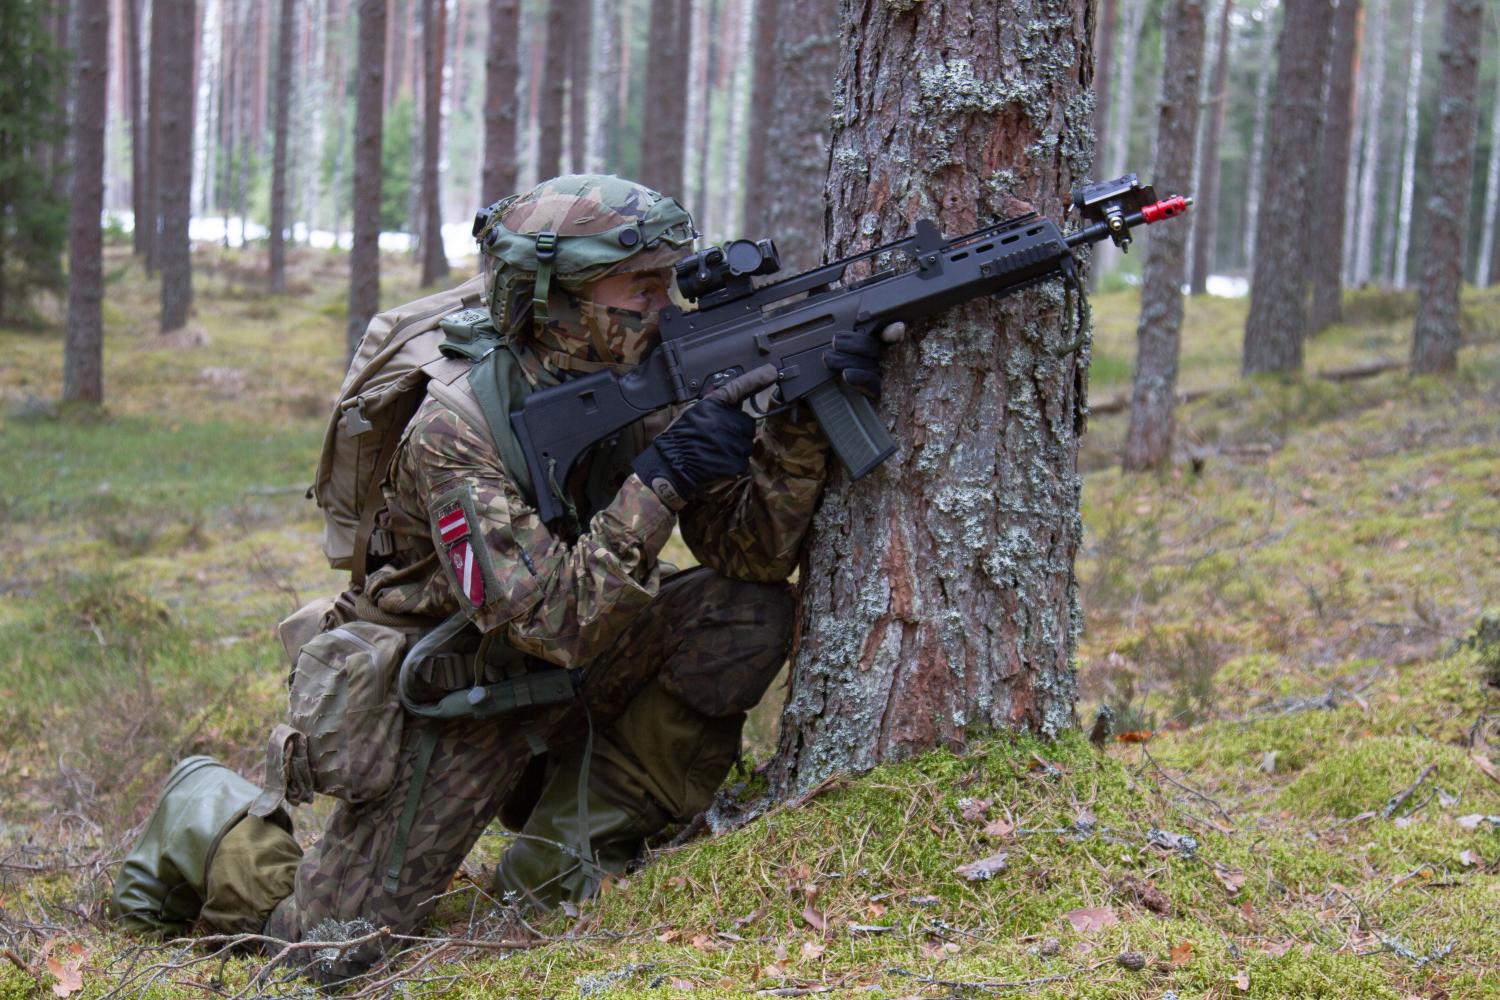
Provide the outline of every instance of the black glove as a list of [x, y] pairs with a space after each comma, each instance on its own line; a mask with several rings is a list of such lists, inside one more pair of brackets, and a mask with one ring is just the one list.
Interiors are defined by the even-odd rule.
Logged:
[[747, 471], [756, 429], [755, 421], [741, 409], [742, 400], [774, 384], [778, 373], [774, 366], [766, 365], [740, 375], [719, 386], [682, 414], [631, 463], [634, 471], [671, 509], [678, 510], [714, 481], [738, 477]]
[[854, 331], [835, 334], [830, 350], [823, 357], [824, 365], [846, 384], [872, 399], [879, 400], [882, 385], [881, 356], [884, 347], [899, 341], [905, 336], [905, 325], [897, 321], [877, 330]]

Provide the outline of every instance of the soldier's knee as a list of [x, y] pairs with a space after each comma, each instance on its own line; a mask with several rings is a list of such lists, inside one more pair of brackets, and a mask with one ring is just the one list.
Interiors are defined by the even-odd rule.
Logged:
[[724, 717], [743, 712], [756, 705], [784, 663], [791, 638], [794, 603], [790, 587], [782, 582], [770, 583], [733, 580], [705, 568], [694, 572], [691, 582], [692, 600], [684, 603], [680, 624], [693, 632], [677, 646], [663, 673], [663, 687], [685, 704], [709, 716]]

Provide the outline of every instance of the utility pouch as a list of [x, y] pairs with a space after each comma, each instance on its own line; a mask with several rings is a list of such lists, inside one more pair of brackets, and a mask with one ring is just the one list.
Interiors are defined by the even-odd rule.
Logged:
[[[318, 635], [302, 646], [291, 676], [289, 722], [291, 730], [305, 739], [306, 770], [315, 790], [355, 805], [383, 797], [395, 782], [405, 714], [397, 694], [397, 674], [407, 649], [408, 633], [398, 628], [353, 620]], [[290, 757], [298, 755], [294, 734]]]

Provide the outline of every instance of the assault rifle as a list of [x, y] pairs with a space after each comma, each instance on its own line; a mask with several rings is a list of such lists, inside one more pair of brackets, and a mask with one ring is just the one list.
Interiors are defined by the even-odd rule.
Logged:
[[[1074, 248], [1108, 239], [1126, 249], [1132, 227], [1175, 217], [1190, 208], [1192, 200], [1178, 195], [1160, 200], [1134, 174], [1084, 187], [1073, 195], [1085, 225], [1065, 237], [1054, 222], [1033, 212], [948, 240], [931, 219], [917, 221], [914, 235], [757, 289], [751, 279], [779, 271], [780, 260], [772, 240], [739, 240], [692, 255], [675, 265], [678, 290], [699, 307], [690, 313], [669, 305], [661, 312], [661, 344], [625, 375], [602, 370], [531, 394], [510, 418], [523, 449], [544, 522], [562, 515], [561, 500], [545, 484], [564, 484], [582, 454], [591, 446], [656, 410], [694, 400], [744, 373], [771, 363], [777, 371], [777, 397], [782, 404], [807, 399], [836, 453], [854, 479], [863, 476], [892, 454], [896, 447], [868, 399], [836, 379], [822, 361], [837, 332], [873, 329], [930, 315], [984, 295], [1004, 296], [1058, 277], [1076, 285]], [[850, 268], [868, 261], [882, 269], [866, 277], [850, 277]]]

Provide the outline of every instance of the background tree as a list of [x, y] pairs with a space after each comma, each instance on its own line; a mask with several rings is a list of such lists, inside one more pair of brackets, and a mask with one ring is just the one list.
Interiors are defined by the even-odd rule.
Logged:
[[747, 151], [744, 184], [744, 219], [746, 234], [769, 233], [772, 193], [769, 188], [767, 166], [771, 151], [772, 108], [775, 90], [778, 86], [776, 50], [780, 17], [780, 0], [756, 0], [752, 43], [753, 61], [751, 89], [753, 97], [748, 124]]
[[1397, 231], [1393, 263], [1393, 285], [1397, 288], [1407, 288], [1413, 212], [1416, 190], [1417, 151], [1419, 143], [1419, 119], [1422, 91], [1424, 18], [1425, 0], [1413, 0], [1409, 38], [1408, 72], [1406, 85], [1401, 175], [1397, 216]]
[[296, 53], [293, 42], [296, 0], [281, 0], [278, 28], [274, 142], [270, 211], [269, 254], [270, 287], [273, 294], [285, 291], [285, 232], [287, 225], [287, 172], [289, 119], [292, 100], [293, 62]]
[[[1497, 65], [1494, 96], [1489, 134], [1489, 151], [1485, 180], [1480, 250], [1476, 265], [1476, 283], [1479, 287], [1500, 283], [1500, 254], [1496, 254], [1496, 230], [1500, 223], [1500, 65]], [[1500, 13], [1494, 19], [1500, 27]]]
[[658, 0], [651, 5], [645, 85], [640, 182], [671, 196], [681, 195], [684, 186], [683, 129], [686, 113], [688, 57], [685, 34], [690, 24], [689, 0]]
[[1473, 167], [1477, 109], [1479, 48], [1483, 30], [1481, 0], [1447, 0], [1441, 58], [1442, 73], [1438, 119], [1432, 157], [1431, 185], [1424, 218], [1421, 280], [1411, 356], [1411, 370], [1415, 374], [1455, 370], [1460, 339], [1459, 298], [1464, 262], [1464, 236], [1468, 221], [1467, 211]]
[[161, 220], [158, 255], [161, 272], [161, 332], [168, 333], [185, 327], [192, 298], [192, 286], [189, 232], [193, 162], [193, 129], [196, 0], [153, 0], [153, 33], [161, 37], [160, 71], [162, 76], [159, 101], [161, 111], [159, 181], [158, 192]]
[[59, 288], [62, 280], [60, 257], [67, 234], [67, 208], [52, 190], [51, 180], [36, 154], [43, 144], [54, 140], [62, 124], [56, 97], [62, 75], [61, 55], [55, 47], [45, 4], [10, 2], [0, 4], [0, 35], [6, 42], [0, 49], [0, 317], [13, 315], [33, 288]]
[[352, 354], [370, 321], [379, 309], [380, 276], [378, 239], [380, 228], [382, 127], [383, 123], [383, 94], [386, 40], [386, 0], [359, 0], [357, 83], [354, 150], [353, 207], [353, 237], [350, 258], [350, 286], [347, 326], [347, 350]]
[[448, 276], [449, 268], [441, 231], [442, 217], [439, 164], [442, 129], [443, 58], [445, 41], [446, 0], [422, 0], [425, 73], [423, 124], [422, 196], [423, 200], [421, 245], [422, 251], [421, 284], [430, 285]]
[[146, 256], [149, 231], [145, 224], [148, 215], [146, 177], [146, 131], [143, 103], [144, 98], [143, 77], [141, 61], [142, 0], [124, 0], [125, 64], [123, 68], [127, 106], [126, 118], [131, 156], [131, 171], [132, 245], [134, 254], [142, 257]]
[[538, 123], [537, 177], [539, 181], [556, 176], [561, 172], [563, 141], [566, 134], [566, 97], [568, 81], [569, 46], [573, 0], [552, 0], [547, 6], [545, 47], [542, 78], [535, 84], [540, 86], [541, 100]]
[[[1183, 306], [1182, 288], [1186, 267], [1187, 226], [1161, 226], [1146, 235], [1147, 242], [1129, 425], [1122, 465], [1128, 472], [1164, 467], [1170, 459]], [[1163, 194], [1186, 190], [1192, 176], [1199, 114], [1198, 101], [1204, 42], [1204, 12], [1201, 0], [1174, 0], [1165, 11], [1163, 72], [1151, 178]]]
[[569, 28], [568, 89], [568, 125], [570, 170], [576, 174], [588, 171], [588, 102], [596, 67], [593, 59], [592, 36], [593, 5], [591, 0], [569, 0], [573, 9]]
[[485, 204], [514, 192], [517, 185], [518, 155], [517, 113], [517, 86], [519, 70], [517, 50], [520, 27], [520, 0], [493, 0], [489, 7], [489, 31], [486, 50], [486, 83], [484, 107], [485, 134], [480, 199]]
[[1364, 109], [1363, 139], [1358, 178], [1351, 283], [1357, 286], [1368, 284], [1374, 276], [1378, 195], [1378, 172], [1382, 162], [1382, 133], [1385, 125], [1384, 96], [1386, 76], [1386, 29], [1389, 0], [1370, 0], [1366, 29], [1368, 58], [1365, 62], [1367, 73], [1362, 98]]
[[[909, 342], [891, 351], [881, 409], [901, 448], [879, 471], [851, 486], [837, 473], [814, 524], [802, 580], [801, 621], [771, 787], [783, 795], [840, 769], [862, 769], [886, 757], [964, 741], [971, 726], [1057, 732], [1073, 724], [1073, 654], [1078, 625], [1074, 560], [1080, 537], [1077, 453], [1084, 412], [1087, 352], [1065, 348], [1080, 335], [1059, 289], [971, 304], [913, 328]], [[932, 0], [918, 5], [854, 0], [844, 4], [828, 192], [828, 256], [841, 256], [909, 234], [914, 220], [929, 214], [949, 233], [963, 232], [1032, 198], [1037, 210], [1060, 218], [1091, 159], [1092, 0]]]
[[1190, 292], [1195, 295], [1206, 294], [1208, 277], [1212, 268], [1217, 235], [1219, 180], [1222, 166], [1220, 148], [1229, 100], [1227, 89], [1233, 0], [1222, 0], [1219, 7], [1220, 19], [1212, 73], [1209, 81], [1207, 105], [1204, 109], [1204, 130], [1195, 172], [1196, 182], [1191, 189], [1195, 204], [1191, 217]]
[[775, 48], [774, 88], [766, 97], [770, 110], [765, 195], [768, 199], [765, 232], [776, 239], [785, 267], [792, 273], [815, 266], [822, 261], [824, 218], [824, 185], [829, 165], [828, 124], [833, 108], [833, 90], [839, 55], [838, 9], [822, 0], [780, 0], [780, 10], [786, 24], [797, 28], [779, 33]]
[[1243, 255], [1247, 266], [1253, 266], [1259, 222], [1260, 195], [1264, 186], [1264, 154], [1267, 125], [1270, 109], [1270, 83], [1275, 63], [1275, 40], [1278, 35], [1275, 25], [1276, 5], [1267, 3], [1263, 8], [1258, 35], [1257, 67], [1253, 106], [1254, 110], [1244, 192], [1246, 204], [1243, 232]]
[[1316, 176], [1316, 156], [1323, 112], [1322, 97], [1325, 62], [1334, 9], [1331, 0], [1305, 0], [1288, 5], [1278, 45], [1276, 86], [1269, 122], [1269, 144], [1258, 224], [1257, 246], [1262, 250], [1254, 257], [1250, 310], [1246, 325], [1242, 368], [1245, 374], [1299, 371], [1302, 367], [1306, 322], [1308, 222]]
[[76, 86], [71, 145], [74, 152], [72, 176], [67, 328], [64, 348], [63, 397], [64, 402], [102, 403], [102, 236], [100, 225], [104, 191], [103, 181], [108, 68], [109, 6], [103, 3], [84, 5], [79, 11], [78, 51], [73, 61]]
[[1344, 251], [1346, 196], [1353, 122], [1354, 75], [1358, 45], [1360, 0], [1338, 0], [1325, 83], [1326, 120], [1321, 135], [1316, 193], [1314, 197], [1309, 256], [1311, 299], [1308, 316], [1308, 333], [1316, 333], [1341, 320], [1342, 270]]

